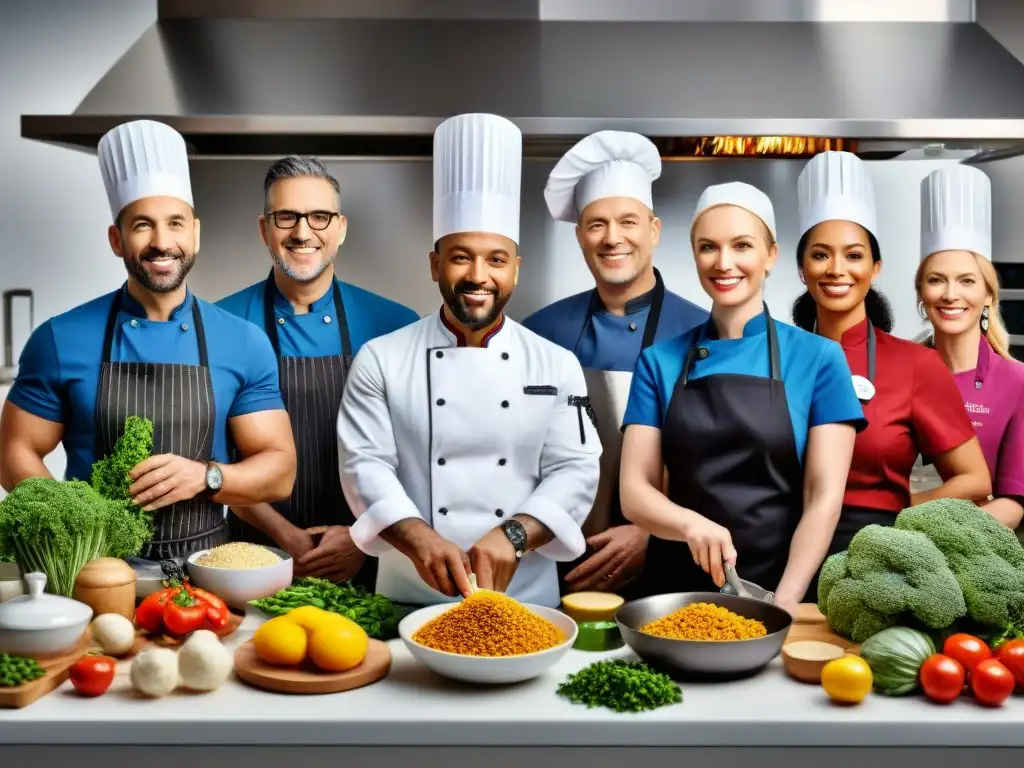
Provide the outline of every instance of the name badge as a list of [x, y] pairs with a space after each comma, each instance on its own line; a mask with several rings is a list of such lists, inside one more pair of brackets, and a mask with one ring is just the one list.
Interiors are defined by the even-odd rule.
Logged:
[[852, 382], [857, 396], [860, 401], [865, 402], [870, 401], [874, 396], [876, 391], [874, 385], [867, 379], [858, 375], [852, 375]]

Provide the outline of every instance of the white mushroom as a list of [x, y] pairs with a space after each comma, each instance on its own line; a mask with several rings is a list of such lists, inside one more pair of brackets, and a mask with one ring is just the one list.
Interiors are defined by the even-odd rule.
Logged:
[[118, 656], [128, 653], [133, 646], [136, 638], [136, 633], [133, 623], [121, 614], [108, 613], [98, 616], [92, 623], [92, 636], [95, 641], [106, 654]]
[[179, 680], [178, 656], [175, 652], [167, 648], [150, 645], [141, 651], [131, 663], [130, 678], [134, 687], [145, 695], [156, 698], [168, 695], [177, 687]]
[[183, 644], [178, 653], [178, 667], [182, 684], [186, 687], [195, 691], [211, 691], [220, 687], [227, 679], [233, 669], [233, 659], [231, 654], [213, 633], [201, 634], [197, 631]]

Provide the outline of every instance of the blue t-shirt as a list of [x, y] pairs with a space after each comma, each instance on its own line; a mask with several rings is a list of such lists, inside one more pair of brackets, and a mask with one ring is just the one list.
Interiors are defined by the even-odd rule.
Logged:
[[[214, 460], [226, 462], [233, 447], [227, 427], [228, 419], [259, 411], [285, 408], [279, 389], [277, 361], [266, 335], [255, 326], [189, 293], [166, 322], [148, 320], [144, 310], [122, 286], [122, 306], [115, 325], [110, 358], [112, 362], [139, 362], [199, 365], [199, 354], [196, 333], [192, 321], [192, 302], [198, 302], [206, 339], [215, 403]], [[44, 322], [32, 333], [21, 354], [18, 373], [7, 399], [32, 415], [64, 425], [62, 443], [67, 456], [66, 479], [89, 480], [96, 457], [95, 411], [107, 318], [115, 296], [116, 290]]]
[[[296, 314], [290, 302], [280, 292], [274, 284], [275, 318], [283, 318], [285, 322], [277, 326], [281, 355], [285, 357], [320, 357], [335, 356], [341, 354], [341, 342], [335, 313], [333, 287], [311, 304], [307, 314]], [[353, 356], [369, 340], [391, 332], [418, 320], [418, 314], [405, 306], [356, 286], [336, 280], [340, 288]], [[216, 302], [219, 307], [264, 329], [264, 302], [265, 281], [261, 281]]]
[[[641, 353], [632, 381], [623, 426], [640, 425], [662, 428], [674, 388], [682, 373], [692, 340], [710, 351], [705, 359], [695, 356], [690, 375], [691, 380], [714, 374], [743, 374], [767, 378], [770, 374], [770, 362], [765, 317], [763, 313], [746, 323], [743, 338], [722, 340], [715, 338], [714, 324], [710, 321], [666, 342], [653, 345]], [[852, 384], [851, 373], [841, 346], [832, 340], [807, 332], [794, 326], [776, 321], [782, 375], [798, 456], [803, 463], [809, 429], [831, 423], [851, 423], [860, 431], [866, 426], [862, 407]]]
[[[651, 305], [652, 291], [627, 303], [624, 315], [614, 314], [601, 309], [593, 314], [585, 332], [584, 328], [594, 292], [593, 289], [560, 300], [533, 313], [522, 322], [525, 327], [564, 348], [574, 352], [583, 368], [606, 371], [633, 371], [640, 353]], [[666, 291], [654, 342], [667, 341], [706, 321], [708, 312], [674, 293]]]

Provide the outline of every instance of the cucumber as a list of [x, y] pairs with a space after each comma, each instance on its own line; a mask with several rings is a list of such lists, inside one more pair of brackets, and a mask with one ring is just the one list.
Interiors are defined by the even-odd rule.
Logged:
[[624, 644], [616, 622], [606, 621], [597, 621], [595, 622], [583, 622], [578, 624], [579, 629], [577, 637], [573, 647], [579, 650], [601, 652], [621, 648]]
[[890, 627], [868, 638], [860, 647], [859, 654], [871, 668], [875, 688], [884, 695], [897, 696], [909, 694], [917, 689], [919, 684], [918, 677], [920, 668], [927, 659], [936, 652], [935, 645], [929, 636], [920, 631], [904, 627]]

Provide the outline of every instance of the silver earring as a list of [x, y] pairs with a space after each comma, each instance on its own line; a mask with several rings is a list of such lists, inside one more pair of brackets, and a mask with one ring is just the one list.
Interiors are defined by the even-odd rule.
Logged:
[[981, 314], [981, 323], [980, 323], [983, 333], [987, 333], [989, 326], [989, 320], [990, 312], [989, 307], [985, 306]]
[[918, 310], [919, 314], [922, 319], [926, 320], [928, 319], [927, 312], [924, 306], [923, 301], [919, 301], [918, 306]]

